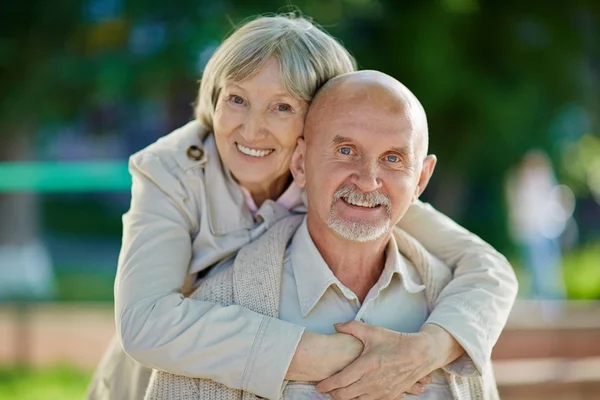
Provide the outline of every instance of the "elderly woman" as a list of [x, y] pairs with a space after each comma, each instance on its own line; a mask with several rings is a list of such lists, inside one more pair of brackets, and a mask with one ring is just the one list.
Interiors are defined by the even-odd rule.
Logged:
[[[137, 399], [143, 396], [149, 374], [147, 367], [191, 377], [205, 378], [268, 398], [279, 398], [283, 380], [319, 381], [343, 369], [361, 353], [363, 342], [342, 333], [321, 334], [236, 306], [224, 306], [185, 297], [211, 268], [235, 255], [240, 248], [258, 237], [283, 216], [305, 212], [302, 193], [290, 176], [289, 163], [298, 138], [302, 135], [305, 114], [315, 92], [330, 78], [356, 69], [353, 59], [338, 42], [304, 18], [285, 16], [261, 17], [242, 26], [222, 43], [205, 68], [197, 104], [196, 119], [134, 155], [129, 162], [133, 180], [131, 209], [123, 217], [124, 233], [115, 286], [116, 341], [101, 363], [90, 392], [90, 399]], [[516, 294], [516, 281], [510, 265], [494, 249], [429, 206], [416, 202], [399, 225], [454, 270], [454, 278], [441, 295], [427, 323], [441, 327], [440, 331], [464, 351], [477, 368], [485, 364], [506, 320]], [[373, 392], [373, 399], [385, 396], [386, 379], [372, 383], [382, 388]], [[418, 394], [420, 388], [414, 385], [411, 390]]]

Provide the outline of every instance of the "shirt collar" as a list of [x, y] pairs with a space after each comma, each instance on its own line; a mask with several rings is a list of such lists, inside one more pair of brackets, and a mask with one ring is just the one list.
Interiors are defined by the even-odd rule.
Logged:
[[[307, 228], [306, 216], [295, 234], [290, 245], [290, 258], [295, 279], [302, 316], [306, 317], [322, 297], [327, 289], [332, 285], [338, 284], [343, 292], [345, 287], [335, 276], [326, 263], [314, 243]], [[407, 262], [399, 253], [396, 242], [392, 235], [386, 249], [386, 261], [383, 272], [375, 286], [378, 290], [377, 294], [389, 285], [394, 274], [398, 275], [406, 291], [410, 293], [418, 293], [426, 288], [417, 282], [410, 273]]]
[[308, 314], [321, 298], [329, 286], [336, 283], [338, 281], [322, 257], [311, 238], [307, 226], [307, 219], [305, 216], [294, 236], [290, 245], [290, 259], [296, 283], [301, 312], [304, 318]]
[[405, 290], [410, 293], [417, 293], [424, 290], [425, 286], [417, 282], [418, 276], [414, 276], [409, 269], [408, 261], [400, 253], [394, 235], [391, 235], [390, 239], [386, 248], [386, 260], [385, 265], [379, 280], [375, 285], [378, 289], [380, 291], [389, 286], [394, 274], [398, 275], [402, 283]]

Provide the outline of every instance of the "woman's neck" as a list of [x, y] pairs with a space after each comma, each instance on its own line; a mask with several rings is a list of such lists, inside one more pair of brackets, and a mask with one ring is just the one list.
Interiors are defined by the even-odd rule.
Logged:
[[287, 174], [283, 175], [268, 185], [259, 185], [261, 184], [251, 185], [247, 184], [243, 185], [249, 192], [258, 209], [267, 200], [277, 200], [289, 186], [293, 180], [292, 174], [288, 172]]

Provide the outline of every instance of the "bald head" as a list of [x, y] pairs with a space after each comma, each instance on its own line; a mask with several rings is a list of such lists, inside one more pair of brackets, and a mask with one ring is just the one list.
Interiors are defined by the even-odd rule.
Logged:
[[299, 140], [290, 167], [296, 183], [306, 190], [308, 210], [307, 219], [310, 236], [334, 234], [352, 241], [384, 240], [405, 213], [411, 203], [417, 199], [426, 187], [435, 167], [436, 155], [427, 155], [427, 124], [424, 110], [414, 95], [402, 84], [388, 75], [373, 71], [362, 71], [339, 76], [329, 81], [319, 92], [311, 104], [304, 128], [304, 139]]
[[421, 158], [427, 154], [428, 144], [428, 131], [426, 115], [421, 104], [411, 91], [393, 77], [378, 71], [366, 70], [341, 75], [329, 80], [318, 92], [312, 102], [306, 118], [305, 133], [307, 143], [311, 142], [311, 136], [319, 132], [318, 122], [333, 115], [360, 112], [365, 108], [376, 108], [384, 112], [398, 117], [398, 124], [407, 124], [413, 130], [415, 151]]

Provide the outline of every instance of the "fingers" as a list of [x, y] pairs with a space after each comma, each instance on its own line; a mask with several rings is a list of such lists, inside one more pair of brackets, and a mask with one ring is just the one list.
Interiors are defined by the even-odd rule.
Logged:
[[366, 393], [365, 386], [358, 382], [346, 387], [334, 390], [328, 394], [333, 398], [337, 400], [349, 400], [359, 398], [367, 399], [365, 398], [374, 399], [378, 399], [372, 394]]
[[[401, 400], [405, 399], [405, 395], [406, 394], [402, 393], [401, 394], [390, 396], [390, 395], [379, 398], [380, 397], [373, 396], [369, 394], [364, 394], [359, 396], [352, 399], [350, 400]], [[345, 399], [337, 398], [332, 396], [331, 398], [334, 400], [347, 400]]]
[[363, 337], [364, 339], [365, 333], [365, 324], [354, 320], [343, 323], [333, 324], [337, 332], [346, 334], [351, 335], [364, 342]]
[[361, 360], [362, 356], [358, 358], [341, 371], [318, 383], [316, 386], [317, 391], [321, 393], [328, 393], [334, 390], [347, 387], [359, 380], [367, 369], [365, 363]]
[[428, 375], [418, 380], [418, 383], [420, 383], [424, 385], [429, 384], [430, 384], [432, 380], [430, 375]]
[[359, 396], [352, 399], [353, 400], [383, 400], [385, 399], [381, 399], [368, 394], [364, 394], [364, 395]]
[[418, 383], [416, 383], [409, 389], [405, 392], [408, 394], [416, 395], [420, 395], [424, 393], [424, 387], [422, 384]]

